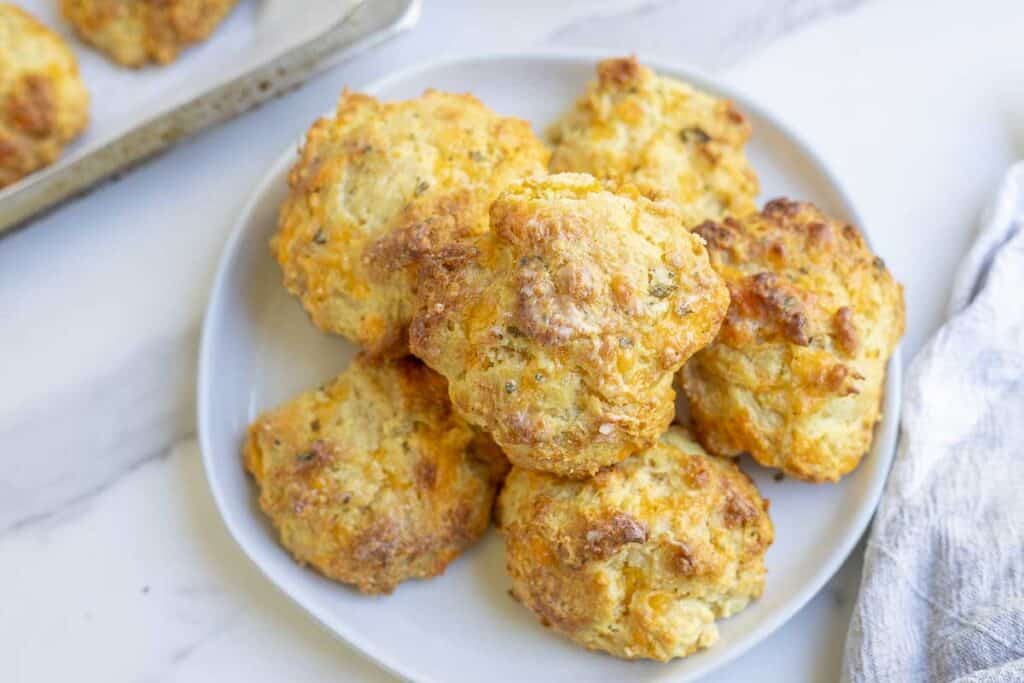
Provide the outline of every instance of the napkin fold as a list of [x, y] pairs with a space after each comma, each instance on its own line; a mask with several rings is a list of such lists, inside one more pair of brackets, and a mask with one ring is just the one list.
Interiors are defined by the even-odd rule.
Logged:
[[843, 676], [845, 681], [948, 681], [967, 682], [1024, 681], [1024, 161], [1012, 167], [983, 219], [979, 236], [961, 266], [954, 284], [948, 320], [913, 361], [904, 384], [900, 446], [868, 539], [862, 584], [847, 637]]

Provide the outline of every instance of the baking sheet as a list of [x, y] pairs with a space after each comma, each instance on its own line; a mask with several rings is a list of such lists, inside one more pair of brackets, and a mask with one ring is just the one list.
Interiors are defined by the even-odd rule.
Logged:
[[18, 4], [69, 41], [78, 58], [80, 69], [91, 97], [90, 125], [84, 135], [69, 145], [58, 162], [0, 191], [0, 235], [39, 211], [83, 190], [117, 171], [171, 145], [191, 133], [234, 116], [299, 83], [326, 65], [412, 25], [418, 17], [419, 0], [243, 0], [207, 41], [187, 49], [170, 65], [129, 69], [120, 67], [77, 39], [69, 25], [60, 17], [57, 0], [24, 0]]

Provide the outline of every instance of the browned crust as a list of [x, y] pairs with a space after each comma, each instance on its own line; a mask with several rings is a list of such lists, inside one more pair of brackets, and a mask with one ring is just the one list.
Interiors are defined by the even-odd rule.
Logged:
[[64, 146], [80, 134], [88, 124], [88, 95], [81, 80], [74, 56], [63, 40], [25, 12], [10, 4], [2, 3], [0, 7], [0, 34], [13, 39], [0, 46], [0, 130], [0, 188], [13, 183], [33, 172], [54, 162], [60, 155]]
[[599, 82], [602, 87], [613, 87], [620, 88], [640, 79], [642, 74], [641, 67], [635, 56], [619, 58], [611, 58], [600, 61], [597, 66], [597, 71]]
[[468, 419], [490, 433], [517, 465], [583, 478], [654, 443], [675, 415], [671, 377], [679, 366], [714, 335], [727, 307], [728, 293], [707, 262], [701, 241], [684, 230], [680, 213], [668, 202], [653, 202], [632, 188], [607, 186], [584, 174], [558, 174], [514, 183], [491, 205], [491, 231], [462, 246], [453, 246], [429, 259], [420, 269], [422, 302], [409, 329], [411, 351], [448, 378], [454, 406]]
[[683, 209], [688, 227], [703, 220], [752, 211], [758, 190], [757, 176], [747, 161], [743, 149], [751, 134], [751, 125], [730, 101], [714, 97], [683, 82], [656, 74], [632, 57], [604, 59], [597, 66], [597, 79], [589, 85], [573, 107], [550, 128], [549, 137], [554, 147], [550, 167], [552, 172], [585, 172], [604, 179], [637, 185], [652, 197], [673, 200]]
[[730, 309], [714, 343], [691, 360], [681, 375], [697, 430], [704, 445], [715, 454], [732, 455], [747, 452], [764, 465], [778, 467], [792, 476], [810, 481], [834, 481], [854, 468], [868, 448], [879, 413], [885, 365], [904, 329], [903, 289], [872, 253], [858, 228], [827, 216], [811, 204], [780, 198], [767, 203], [762, 212], [700, 224], [694, 231], [706, 242], [714, 268], [727, 282], [731, 295]]
[[176, 60], [180, 52], [190, 46], [207, 39], [236, 5], [239, 0], [60, 0], [61, 13], [73, 27], [80, 38], [123, 66], [137, 68], [152, 64], [167, 64]]
[[737, 338], [750, 339], [757, 337], [758, 332], [766, 329], [796, 345], [807, 346], [809, 342], [807, 314], [795, 288], [787, 286], [775, 273], [761, 272], [755, 275], [749, 276], [730, 286], [731, 304], [727, 317], [730, 334], [735, 333]]
[[452, 413], [443, 379], [412, 358], [388, 361], [363, 355], [341, 376], [263, 415], [250, 427], [243, 453], [245, 466], [260, 485], [260, 506], [277, 527], [283, 544], [300, 564], [309, 564], [325, 576], [354, 586], [364, 593], [390, 593], [403, 580], [434, 576], [486, 531], [496, 490], [508, 466], [495, 445]]
[[317, 121], [308, 132], [297, 162], [289, 174], [290, 195], [280, 209], [279, 228], [270, 245], [283, 270], [285, 287], [299, 298], [318, 328], [345, 336], [370, 353], [396, 358], [408, 352], [408, 326], [418, 302], [419, 271], [431, 257], [445, 258], [445, 250], [488, 230], [488, 206], [507, 183], [544, 171], [549, 153], [523, 120], [498, 115], [472, 96], [428, 90], [418, 98], [400, 102], [381, 102], [370, 96], [345, 90], [334, 116]]
[[514, 467], [499, 498], [500, 527], [506, 539], [506, 560], [514, 597], [535, 613], [541, 623], [588, 647], [621, 657], [667, 659], [688, 655], [713, 642], [714, 626], [705, 622], [702, 636], [688, 615], [704, 610], [711, 619], [726, 616], [763, 591], [765, 551], [774, 538], [767, 502], [733, 461], [706, 456], [684, 431], [674, 426], [658, 445], [582, 482]]

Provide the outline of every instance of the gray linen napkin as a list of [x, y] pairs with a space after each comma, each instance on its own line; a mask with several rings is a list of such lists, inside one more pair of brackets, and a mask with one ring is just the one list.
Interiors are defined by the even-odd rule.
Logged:
[[947, 323], [913, 361], [904, 385], [901, 444], [868, 540], [862, 584], [847, 638], [843, 676], [846, 681], [1024, 681], [1024, 164], [1011, 168], [956, 279]]

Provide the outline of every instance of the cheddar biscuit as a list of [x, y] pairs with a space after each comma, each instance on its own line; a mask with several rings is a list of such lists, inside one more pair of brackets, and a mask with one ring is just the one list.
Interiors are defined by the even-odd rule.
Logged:
[[739, 612], [763, 592], [765, 576], [764, 555], [774, 536], [766, 502], [753, 484], [732, 460], [707, 455], [685, 430], [674, 426], [654, 446], [582, 482], [514, 467], [498, 500], [498, 522], [506, 540], [507, 569], [511, 578], [513, 596], [535, 613], [543, 624], [588, 648], [628, 659], [647, 658], [663, 661], [686, 656], [710, 646], [719, 638], [715, 621]]
[[502, 188], [521, 177], [544, 172], [549, 153], [524, 121], [497, 115], [472, 96], [429, 91], [417, 99], [385, 104], [367, 95], [345, 92], [333, 117], [321, 119], [309, 131], [299, 159], [289, 176], [290, 194], [280, 212], [279, 230], [272, 242], [272, 249], [283, 269], [285, 286], [301, 300], [316, 326], [343, 335], [373, 353], [395, 356], [407, 352], [407, 328], [415, 307], [418, 265], [424, 257], [454, 242], [487, 230], [487, 208]]
[[675, 416], [672, 375], [695, 352], [713, 339], [728, 303], [727, 289], [711, 267], [702, 241], [683, 228], [681, 215], [673, 203], [652, 201], [632, 187], [609, 188], [587, 174], [557, 174], [512, 185], [491, 206], [491, 231], [473, 242], [437, 255], [423, 272], [423, 304], [411, 327], [411, 350], [448, 379], [453, 405], [472, 423], [488, 431], [515, 465], [584, 478], [654, 443]]
[[61, 12], [82, 39], [121, 65], [132, 67], [141, 67], [151, 63], [166, 64], [174, 61], [182, 50], [191, 45], [206, 40], [234, 7], [238, 0], [60, 0]]
[[309, 564], [327, 577], [353, 585], [364, 593], [389, 593], [403, 580], [436, 576], [461, 552], [476, 541], [487, 529], [497, 486], [508, 464], [490, 439], [476, 432], [450, 410], [444, 380], [412, 358], [386, 361], [360, 356], [339, 377], [260, 416], [250, 427], [244, 449], [244, 464], [259, 484], [259, 504], [277, 528], [281, 542], [301, 564]]
[[606, 59], [598, 64], [597, 77], [572, 109], [550, 128], [549, 135], [554, 148], [550, 166], [553, 172], [585, 172], [600, 177], [654, 188], [681, 206], [690, 228], [703, 220], [752, 211], [759, 183], [745, 156], [744, 147], [752, 132], [746, 118], [728, 101], [711, 96], [684, 82], [658, 75], [631, 58]]
[[855, 468], [871, 444], [874, 426], [879, 417], [886, 365], [905, 327], [902, 289], [854, 226], [829, 218], [812, 205], [781, 199], [769, 202], [762, 212], [703, 224], [695, 231], [706, 240], [714, 267], [729, 285], [732, 302], [716, 342], [693, 357], [681, 375], [699, 437], [710, 451], [723, 456], [748, 452], [760, 463], [808, 481], [835, 481]]
[[66, 144], [81, 134], [88, 124], [89, 96], [81, 79], [75, 57], [63, 40], [24, 11], [8, 3], [0, 3], [0, 189], [57, 160]]

